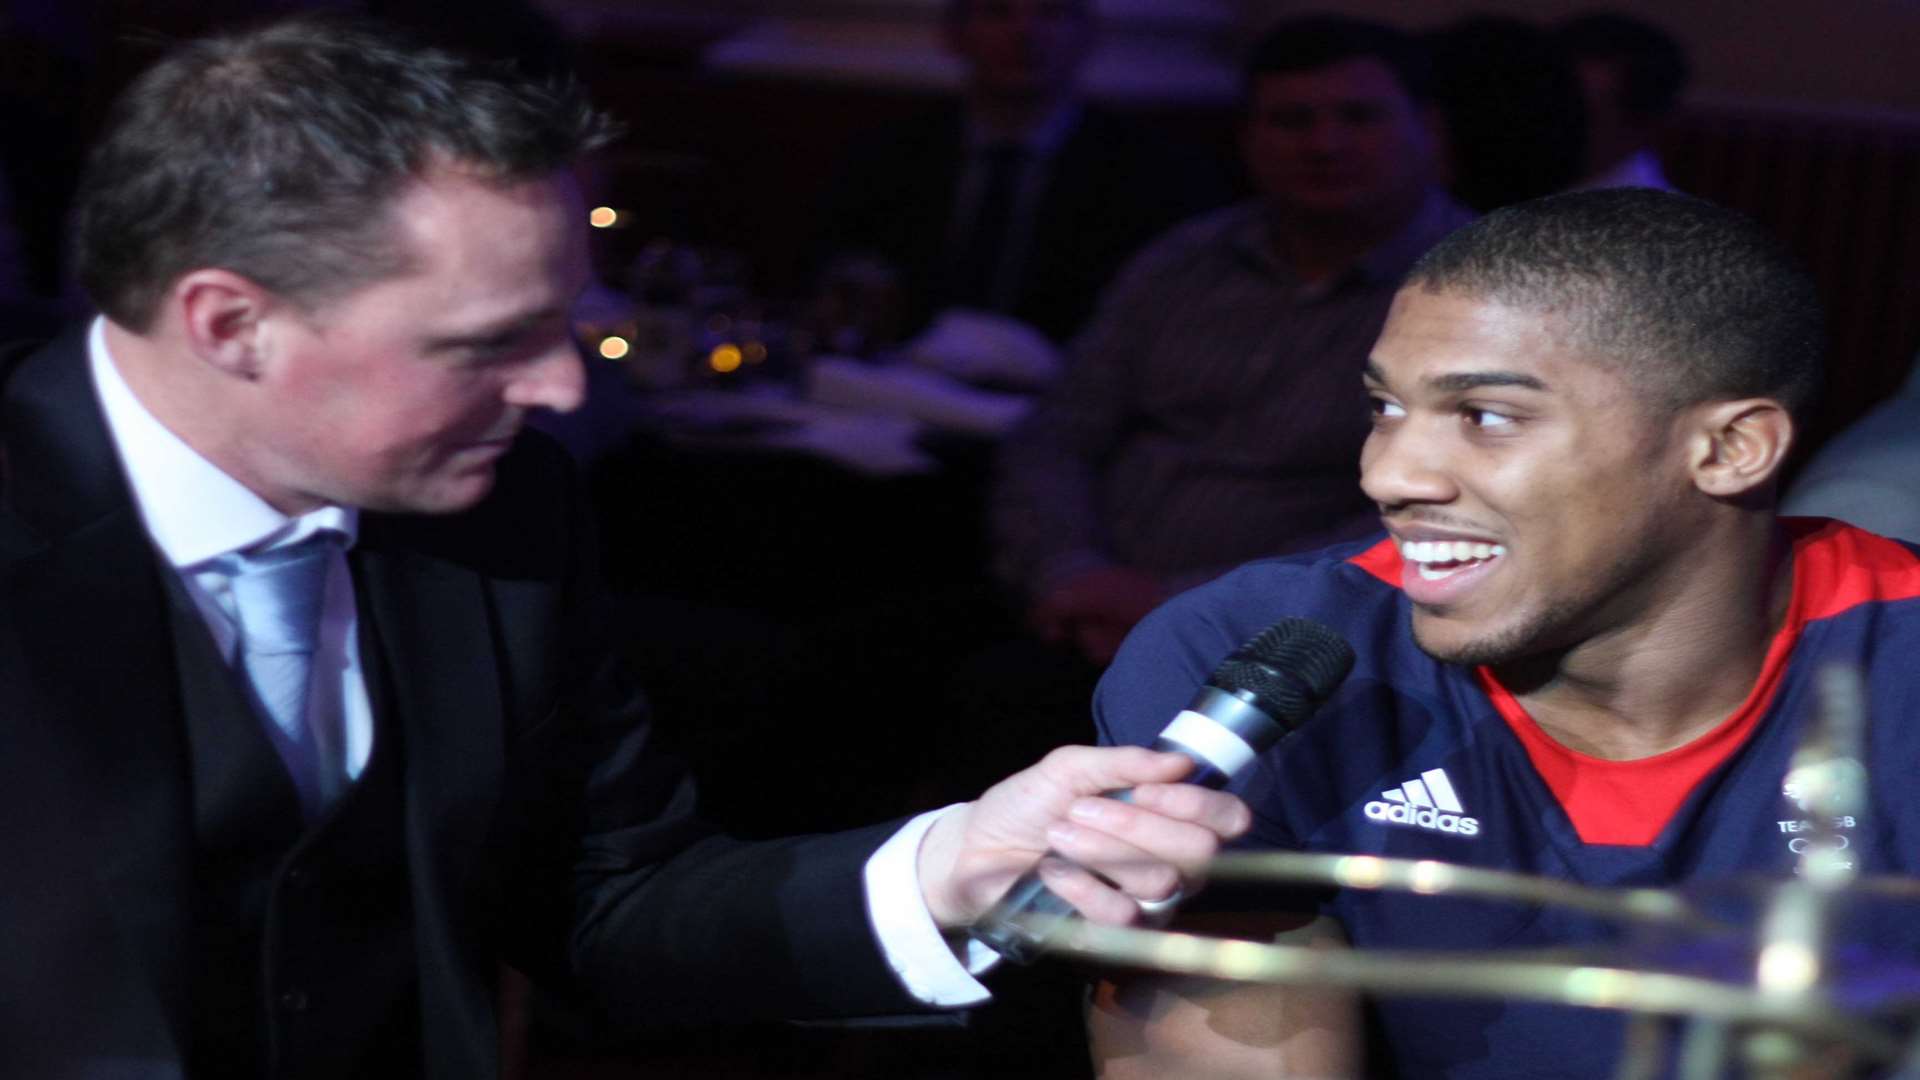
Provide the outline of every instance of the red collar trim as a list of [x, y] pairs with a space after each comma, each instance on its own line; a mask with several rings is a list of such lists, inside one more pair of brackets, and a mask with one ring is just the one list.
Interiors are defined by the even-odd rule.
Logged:
[[1389, 535], [1364, 551], [1350, 558], [1348, 562], [1396, 588], [1401, 588], [1403, 561], [1397, 546]]

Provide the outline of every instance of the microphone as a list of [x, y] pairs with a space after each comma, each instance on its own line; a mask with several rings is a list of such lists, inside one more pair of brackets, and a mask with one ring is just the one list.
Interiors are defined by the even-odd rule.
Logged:
[[[1277, 622], [1235, 650], [1213, 672], [1192, 701], [1156, 737], [1152, 749], [1181, 753], [1195, 763], [1185, 782], [1219, 790], [1262, 753], [1299, 728], [1335, 690], [1353, 667], [1354, 651], [1334, 631], [1309, 619], [1289, 618]], [[1019, 878], [999, 902], [968, 929], [971, 937], [1018, 964], [1030, 962], [1055, 924], [1075, 910], [1045, 886], [1035, 867]], [[1119, 791], [1107, 796], [1127, 801], [1131, 792]]]

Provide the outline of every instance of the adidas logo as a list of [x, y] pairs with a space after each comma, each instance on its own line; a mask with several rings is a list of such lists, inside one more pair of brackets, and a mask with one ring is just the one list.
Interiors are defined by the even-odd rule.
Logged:
[[1418, 778], [1406, 781], [1398, 788], [1382, 792], [1381, 799], [1366, 803], [1363, 810], [1369, 819], [1386, 824], [1400, 825], [1463, 836], [1476, 836], [1480, 828], [1477, 819], [1466, 815], [1451, 782], [1442, 768], [1422, 772]]

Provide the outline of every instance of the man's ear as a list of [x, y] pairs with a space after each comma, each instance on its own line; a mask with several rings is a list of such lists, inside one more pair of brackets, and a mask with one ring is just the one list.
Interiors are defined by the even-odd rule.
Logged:
[[277, 304], [273, 294], [253, 280], [224, 269], [206, 268], [189, 272], [177, 281], [167, 296], [180, 320], [181, 331], [193, 355], [224, 374], [250, 381], [259, 377], [263, 359], [262, 324]]
[[1777, 476], [1791, 448], [1796, 429], [1788, 410], [1779, 402], [1768, 397], [1711, 403], [1700, 407], [1693, 426], [1691, 464], [1695, 484], [1703, 493], [1720, 498], [1738, 498], [1760, 490]]

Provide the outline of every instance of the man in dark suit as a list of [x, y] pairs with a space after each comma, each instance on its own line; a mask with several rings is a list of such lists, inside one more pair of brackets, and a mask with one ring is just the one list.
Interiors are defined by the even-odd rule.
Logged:
[[1061, 343], [1091, 314], [1098, 291], [1131, 253], [1166, 227], [1225, 198], [1216, 169], [1193, 153], [1182, 154], [1151, 130], [1082, 103], [1077, 80], [1096, 30], [1091, 0], [948, 0], [943, 23], [945, 46], [965, 66], [964, 84], [957, 107], [938, 109], [858, 144], [834, 182], [825, 216], [823, 248], [880, 257], [899, 274], [905, 295], [905, 329], [911, 330], [948, 306], [1010, 314]]
[[[77, 197], [78, 271], [103, 314], [44, 348], [0, 361], [0, 863], [0, 1074], [215, 1076], [493, 1075], [499, 1071], [493, 985], [501, 962], [582, 994], [616, 1018], [662, 1020], [888, 1012], [979, 1001], [978, 957], [946, 943], [1049, 845], [1101, 873], [1050, 864], [1049, 882], [1091, 918], [1124, 922], [1179, 887], [1246, 818], [1236, 799], [1173, 783], [1185, 768], [1171, 755], [1065, 750], [971, 803], [897, 827], [749, 845], [718, 836], [696, 820], [684, 776], [649, 743], [643, 703], [621, 671], [600, 616], [584, 507], [563, 455], [520, 427], [529, 410], [576, 407], [584, 385], [568, 312], [586, 277], [584, 209], [565, 167], [608, 137], [609, 124], [575, 93], [346, 24], [298, 21], [183, 46], [142, 76], [115, 107]], [[1091, 796], [1138, 785], [1131, 806]]]

